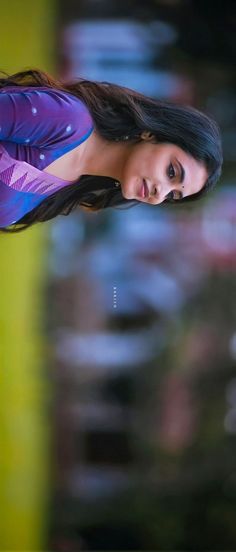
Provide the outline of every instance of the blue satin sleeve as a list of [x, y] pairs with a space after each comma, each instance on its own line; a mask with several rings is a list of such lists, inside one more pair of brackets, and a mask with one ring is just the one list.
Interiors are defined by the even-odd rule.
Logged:
[[89, 111], [84, 102], [77, 97], [69, 93], [56, 89], [48, 87], [21, 87], [6, 87], [0, 90], [0, 140], [5, 141], [11, 141], [16, 143], [60, 150], [62, 147], [70, 149], [71, 144], [79, 143], [82, 137], [91, 131], [93, 127], [93, 121]]

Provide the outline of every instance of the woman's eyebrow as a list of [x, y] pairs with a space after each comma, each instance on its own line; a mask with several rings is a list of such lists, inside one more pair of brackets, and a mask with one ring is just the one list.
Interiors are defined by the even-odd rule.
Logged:
[[177, 159], [176, 157], [176, 160], [180, 168], [180, 183], [183, 183], [185, 176], [185, 171], [182, 165]]

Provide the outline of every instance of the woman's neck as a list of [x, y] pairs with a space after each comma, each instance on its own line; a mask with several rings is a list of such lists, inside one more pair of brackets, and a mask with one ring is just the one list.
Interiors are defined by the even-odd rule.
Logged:
[[80, 174], [81, 175], [88, 174], [98, 176], [105, 176], [113, 178], [121, 182], [122, 178], [123, 168], [132, 146], [129, 144], [122, 142], [111, 142], [106, 140], [99, 135], [95, 129], [90, 135], [89, 138], [82, 143], [77, 150], [77, 154], [75, 160], [76, 165]]

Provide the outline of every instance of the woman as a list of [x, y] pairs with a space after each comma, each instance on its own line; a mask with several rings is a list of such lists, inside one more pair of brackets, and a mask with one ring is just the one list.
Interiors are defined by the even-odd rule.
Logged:
[[155, 206], [161, 203], [181, 203], [198, 199], [214, 187], [221, 173], [222, 161], [222, 150], [219, 128], [211, 118], [193, 108], [160, 101], [119, 85], [82, 79], [64, 83], [37, 69], [20, 72], [0, 79], [0, 232], [19, 232], [36, 223], [47, 221], [59, 215], [67, 215], [77, 206], [90, 211], [95, 211], [109, 207], [124, 206], [130, 207], [143, 203]]

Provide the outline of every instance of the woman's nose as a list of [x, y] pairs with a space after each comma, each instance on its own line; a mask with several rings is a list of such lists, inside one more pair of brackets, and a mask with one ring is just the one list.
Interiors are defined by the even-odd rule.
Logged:
[[165, 184], [159, 182], [154, 185], [153, 185], [150, 197], [153, 200], [155, 200], [155, 203], [158, 204], [163, 202], [168, 192], [168, 190], [166, 190], [166, 188]]

